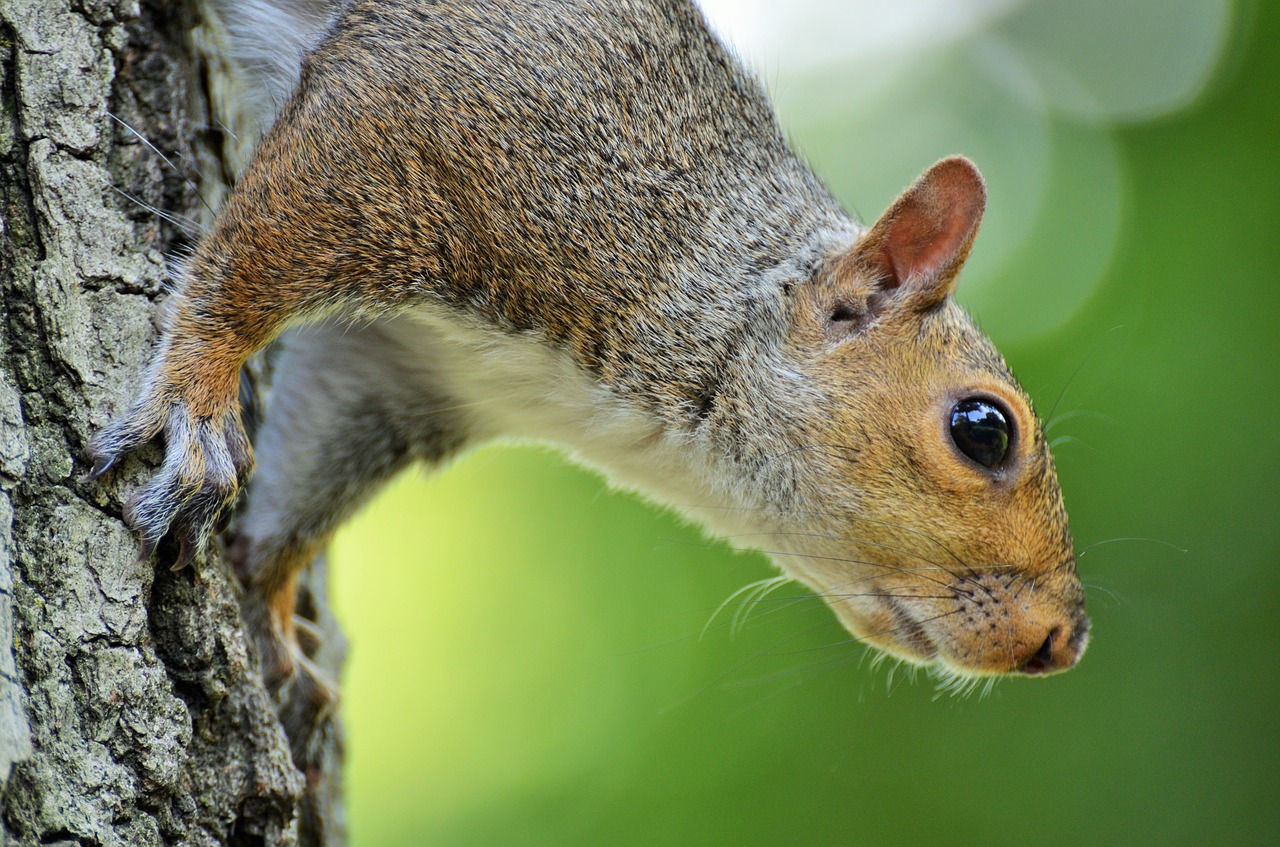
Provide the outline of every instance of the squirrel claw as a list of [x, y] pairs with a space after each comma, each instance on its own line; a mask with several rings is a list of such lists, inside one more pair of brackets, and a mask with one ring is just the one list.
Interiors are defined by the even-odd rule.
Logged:
[[93, 467], [80, 478], [82, 482], [93, 482], [99, 480], [109, 472], [116, 464], [117, 460], [117, 456], [96, 456]]
[[157, 546], [157, 540], [143, 537], [139, 546], [137, 561], [144, 562], [150, 559], [155, 553]]
[[213, 528], [214, 535], [220, 535], [227, 531], [230, 524], [232, 516], [232, 510], [228, 508], [223, 510], [216, 519]]
[[92, 437], [86, 449], [93, 462], [91, 469], [83, 476], [87, 480], [97, 480], [115, 468], [121, 459], [155, 437], [164, 426], [164, 410], [157, 402], [148, 402], [145, 398], [124, 414], [112, 420]]
[[253, 467], [252, 451], [234, 407], [217, 417], [196, 417], [184, 401], [162, 402], [158, 392], [150, 392], [147, 399], [99, 432], [90, 443], [90, 453], [96, 462], [87, 477], [93, 479], [105, 474], [122, 458], [163, 431], [166, 457], [153, 478], [131, 496], [125, 507], [124, 520], [141, 535], [141, 557], [149, 558], [160, 541], [171, 533], [177, 535], [181, 546], [174, 569], [180, 569], [199, 553], [227, 515], [244, 479]]
[[182, 570], [190, 563], [192, 556], [192, 544], [186, 535], [179, 536], [179, 551], [178, 555], [173, 563], [170, 567], [171, 571], [177, 572]]

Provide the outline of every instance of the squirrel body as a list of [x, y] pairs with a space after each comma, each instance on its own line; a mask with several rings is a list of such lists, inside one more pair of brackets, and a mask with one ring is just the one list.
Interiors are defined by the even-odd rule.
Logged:
[[974, 165], [956, 156], [935, 164], [870, 228], [857, 224], [789, 148], [764, 96], [686, 0], [607, 2], [359, 1], [343, 6], [257, 2], [231, 27], [269, 41], [263, 21], [302, 21], [313, 29], [279, 41], [309, 49], [292, 93], [179, 281], [141, 397], [93, 440], [96, 475], [159, 434], [166, 440], [165, 463], [125, 508], [148, 548], [172, 532], [188, 554], [208, 538], [254, 465], [235, 394], [241, 365], [286, 330], [270, 407], [255, 447], [260, 463], [232, 550], [268, 684], [308, 679], [293, 626], [294, 581], [342, 521], [407, 462], [439, 463], [478, 443], [507, 435], [551, 440], [713, 528], [769, 548], [784, 571], [822, 594], [854, 635], [905, 660], [964, 676], [1054, 672], [1075, 664], [1089, 633], [1072, 545], [1050, 453], [1030, 404], [998, 353], [950, 296], [981, 219], [986, 190]]

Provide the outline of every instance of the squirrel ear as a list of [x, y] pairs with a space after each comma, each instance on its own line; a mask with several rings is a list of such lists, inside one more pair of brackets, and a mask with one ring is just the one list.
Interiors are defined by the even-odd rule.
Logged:
[[936, 305], [953, 291], [959, 271], [968, 255], [983, 215], [986, 196], [984, 181], [976, 166], [967, 158], [954, 156], [943, 159], [930, 168], [879, 218], [854, 249], [854, 259], [858, 267], [875, 275], [883, 297], [909, 303], [919, 310]]

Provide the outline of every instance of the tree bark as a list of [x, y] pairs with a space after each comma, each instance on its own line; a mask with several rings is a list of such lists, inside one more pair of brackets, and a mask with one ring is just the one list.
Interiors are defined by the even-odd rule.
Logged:
[[[222, 101], [227, 69], [206, 46], [219, 40], [215, 20], [198, 8], [154, 0], [0, 0], [0, 509], [0, 845], [333, 845], [341, 843], [340, 738], [334, 740], [325, 772], [306, 778], [295, 769], [271, 699], [262, 685], [239, 616], [238, 589], [218, 547], [183, 571], [168, 570], [173, 551], [162, 548], [153, 561], [138, 561], [136, 541], [121, 522], [122, 496], [157, 466], [158, 449], [128, 462], [104, 483], [83, 482], [89, 435], [130, 400], [155, 335], [153, 317], [164, 290], [166, 258], [181, 253], [238, 167], [234, 109]], [[329, 664], [341, 662], [341, 641], [333, 639]], [[327, 620], [318, 582], [311, 602]]]

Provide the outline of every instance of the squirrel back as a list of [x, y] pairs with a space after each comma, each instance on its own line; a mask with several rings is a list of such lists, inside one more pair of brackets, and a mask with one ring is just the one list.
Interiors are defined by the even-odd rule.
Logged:
[[[818, 179], [791, 153], [762, 92], [707, 30], [698, 11], [686, 3], [487, 3], [357, 4], [346, 13], [342, 26], [307, 59], [299, 88], [251, 166], [262, 170], [229, 204], [218, 225], [244, 234], [229, 250], [216, 232], [207, 249], [217, 263], [235, 262], [258, 279], [290, 280], [318, 311], [332, 306], [332, 292], [295, 273], [300, 266], [317, 275], [355, 279], [354, 266], [378, 267], [377, 292], [350, 293], [352, 299], [419, 298], [423, 283], [445, 304], [479, 313], [514, 331], [536, 331], [569, 348], [586, 367], [668, 414], [682, 417], [712, 391], [736, 344], [770, 328], [781, 333], [786, 288], [809, 279], [824, 255], [852, 238], [856, 228]], [[310, 229], [314, 242], [341, 248], [317, 253], [292, 235]], [[665, 360], [662, 372], [635, 373], [630, 362]], [[303, 185], [276, 170], [312, 174]]]

